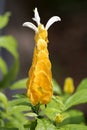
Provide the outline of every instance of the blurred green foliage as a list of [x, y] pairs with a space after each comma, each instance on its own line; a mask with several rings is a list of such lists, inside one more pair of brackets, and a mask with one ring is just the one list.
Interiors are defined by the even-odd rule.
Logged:
[[[1, 91], [0, 94], [0, 123], [1, 127], [0, 129], [6, 130], [10, 130], [11, 129], [16, 128], [19, 130], [41, 130], [43, 127], [43, 130], [48, 130], [49, 128], [52, 130], [86, 130], [87, 128], [87, 127], [85, 124], [85, 120], [83, 112], [74, 109], [71, 107], [78, 105], [78, 104], [87, 103], [87, 97], [86, 92], [87, 94], [87, 89], [85, 86], [86, 83], [87, 85], [87, 81], [85, 80], [84, 80], [78, 85], [83, 87], [78, 88], [74, 94], [70, 95], [68, 95], [62, 92], [61, 88], [54, 79], [53, 81], [53, 89], [57, 91], [55, 92], [54, 90], [54, 94], [51, 101], [45, 106], [43, 105], [39, 105], [39, 104], [35, 106], [32, 105], [29, 100], [26, 96], [25, 94], [19, 94], [13, 95], [13, 100], [8, 100], [6, 96]], [[26, 80], [28, 79], [24, 79], [22, 80], [16, 81], [11, 87], [11, 89], [24, 89], [22, 88], [26, 89]], [[59, 114], [61, 114], [63, 119], [59, 122], [56, 121], [56, 116]], [[81, 83], [84, 81], [84, 84]], [[61, 94], [60, 92], [61, 90]], [[81, 94], [82, 92], [82, 96]], [[54, 95], [56, 94], [56, 96]], [[37, 110], [38, 108], [38, 112]], [[18, 85], [18, 88], [17, 87]], [[57, 88], [59, 89], [56, 89]], [[7, 128], [9, 129], [6, 129]]]
[[[0, 81], [0, 89], [2, 89], [9, 86], [11, 83], [16, 77], [18, 73], [19, 67], [19, 57], [17, 49], [18, 48], [17, 43], [17, 42], [13, 36], [9, 35], [4, 35], [6, 36], [0, 36], [0, 48], [4, 48], [5, 49], [12, 55], [14, 60], [13, 64], [9, 70], [7, 64], [1, 55], [0, 58], [0, 69], [2, 73], [2, 77], [3, 77]], [[0, 29], [3, 29], [8, 24], [10, 13], [6, 12], [8, 13], [3, 14], [5, 15], [0, 15]]]
[[6, 24], [7, 26], [9, 19], [10, 14], [11, 16], [10, 12], [6, 12], [4, 15], [0, 15], [0, 29], [4, 29], [2, 28], [6, 27]]

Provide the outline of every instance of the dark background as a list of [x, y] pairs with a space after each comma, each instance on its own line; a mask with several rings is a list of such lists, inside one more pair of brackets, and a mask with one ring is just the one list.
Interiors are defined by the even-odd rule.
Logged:
[[[74, 78], [75, 86], [79, 84], [82, 79], [87, 77], [87, 0], [36, 0], [6, 0], [5, 7], [5, 11], [10, 11], [11, 15], [9, 23], [5, 31], [6, 34], [10, 34], [14, 36], [17, 39], [19, 48], [18, 48], [20, 56], [20, 64], [19, 79], [22, 78], [27, 77], [27, 74], [29, 69], [31, 65], [33, 52], [34, 44], [34, 33], [31, 29], [22, 27], [22, 24], [27, 21], [33, 22], [32, 20], [33, 14], [33, 10], [36, 6], [38, 8], [42, 23], [46, 24], [47, 20], [51, 17], [55, 15], [57, 15], [61, 17], [61, 22], [58, 22], [53, 25], [49, 30], [49, 46], [50, 58], [52, 62], [52, 66], [53, 76], [63, 88], [64, 79], [69, 76]], [[86, 105], [80, 106], [80, 108], [85, 111], [86, 115], [87, 115], [86, 109], [87, 107]]]

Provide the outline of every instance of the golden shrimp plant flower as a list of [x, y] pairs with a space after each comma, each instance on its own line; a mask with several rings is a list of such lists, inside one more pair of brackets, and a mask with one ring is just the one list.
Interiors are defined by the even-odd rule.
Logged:
[[60, 17], [56, 16], [54, 16], [48, 20], [48, 21], [45, 27], [44, 26], [44, 25], [40, 23], [40, 18], [39, 14], [37, 10], [37, 8], [35, 8], [34, 12], [34, 16], [33, 20], [37, 23], [37, 27], [32, 23], [30, 22], [26, 22], [22, 25], [28, 27], [34, 30], [35, 32], [35, 43], [36, 43], [35, 45], [33, 57], [32, 64], [28, 74], [28, 78], [29, 76], [27, 83], [27, 95], [29, 98], [32, 104], [32, 105], [36, 105], [40, 103], [41, 104], [47, 104], [51, 99], [53, 93], [52, 84], [52, 78], [51, 67], [51, 63], [49, 57], [49, 53], [47, 48], [48, 42], [48, 30], [49, 28], [53, 23], [61, 20]]

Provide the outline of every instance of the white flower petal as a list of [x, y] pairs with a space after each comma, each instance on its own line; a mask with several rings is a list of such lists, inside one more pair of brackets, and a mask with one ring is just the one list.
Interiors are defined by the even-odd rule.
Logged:
[[34, 12], [34, 16], [33, 20], [36, 21], [37, 25], [41, 24], [40, 23], [40, 18], [37, 8], [35, 8]]
[[36, 32], [38, 32], [38, 29], [37, 28], [33, 23], [29, 22], [25, 22], [23, 25], [23, 26], [28, 27], [32, 29]]
[[50, 18], [47, 23], [45, 28], [46, 28], [47, 31], [49, 28], [54, 22], [61, 21], [61, 18], [57, 16], [54, 16]]

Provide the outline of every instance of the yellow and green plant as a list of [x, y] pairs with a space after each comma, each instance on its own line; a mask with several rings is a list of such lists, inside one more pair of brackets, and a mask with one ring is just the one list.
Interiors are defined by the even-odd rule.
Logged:
[[[0, 39], [0, 47], [2, 47], [6, 49], [12, 54], [14, 59], [13, 66], [12, 66], [9, 71], [8, 67], [2, 57], [0, 57], [0, 68], [2, 72], [3, 76], [3, 77], [0, 82], [0, 91], [1, 89], [0, 96], [0, 130], [87, 130], [86, 119], [85, 121], [84, 113], [79, 110], [75, 109], [74, 106], [85, 103], [87, 103], [87, 78], [83, 79], [79, 85], [77, 87], [75, 91], [75, 89], [74, 80], [70, 77], [66, 78], [64, 83], [63, 90], [61, 89], [62, 87], [53, 79], [52, 74], [51, 68], [52, 68], [51, 62], [49, 57], [48, 44], [49, 43], [48, 36], [48, 30], [49, 28], [54, 22], [61, 21], [60, 17], [56, 16], [54, 16], [50, 19], [48, 21], [45, 27], [41, 22], [39, 14], [37, 8], [35, 8], [34, 12], [34, 16], [33, 20], [37, 23], [37, 26], [30, 22], [25, 22], [22, 26], [27, 26], [35, 31], [35, 44], [33, 58], [31, 67], [29, 70], [27, 78], [19, 80], [13, 83], [12, 83], [15, 78], [17, 75], [19, 66], [19, 62], [17, 48], [17, 44], [15, 40], [12, 36], [1, 36]], [[17, 90], [22, 89], [26, 90], [26, 93], [20, 94], [14, 94], [12, 100], [9, 100], [3, 91], [6, 87], [10, 87], [11, 90]], [[8, 18], [8, 15], [4, 16]]]

